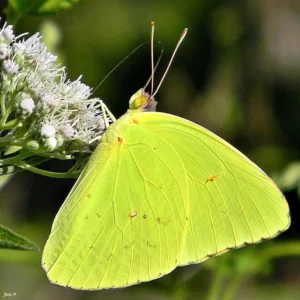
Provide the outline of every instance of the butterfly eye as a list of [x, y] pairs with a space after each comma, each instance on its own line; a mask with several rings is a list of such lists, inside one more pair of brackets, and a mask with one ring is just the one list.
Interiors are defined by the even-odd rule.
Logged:
[[133, 110], [139, 109], [143, 107], [143, 106], [147, 104], [149, 96], [143, 89], [141, 89], [135, 93], [130, 99], [129, 104], [129, 108]]
[[150, 96], [146, 91], [145, 93], [144, 89], [141, 89], [131, 96], [129, 103], [129, 108], [130, 110], [149, 111], [155, 111], [157, 103], [152, 96]]
[[147, 97], [142, 95], [142, 96], [139, 97], [135, 99], [130, 107], [132, 109], [137, 109], [141, 108], [146, 104], [148, 99], [147, 98]]

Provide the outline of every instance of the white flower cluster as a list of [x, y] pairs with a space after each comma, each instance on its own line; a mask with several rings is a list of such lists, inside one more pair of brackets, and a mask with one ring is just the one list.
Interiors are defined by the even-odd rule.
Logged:
[[26, 40], [15, 36], [11, 25], [5, 25], [0, 32], [0, 54], [1, 76], [0, 81], [1, 89], [0, 93], [1, 109], [1, 123], [5, 124], [15, 118], [17, 126], [11, 129], [19, 136], [24, 135], [30, 145], [34, 141], [37, 149], [47, 151], [62, 151], [66, 154], [66, 149], [71, 148], [74, 141], [84, 146], [104, 133], [105, 125], [100, 108], [100, 98], [87, 99], [91, 94], [91, 88], [80, 82], [81, 76], [75, 81], [68, 80], [64, 67], [60, 67], [56, 62], [57, 57], [48, 52], [45, 46], [41, 41], [41, 36], [37, 33]]

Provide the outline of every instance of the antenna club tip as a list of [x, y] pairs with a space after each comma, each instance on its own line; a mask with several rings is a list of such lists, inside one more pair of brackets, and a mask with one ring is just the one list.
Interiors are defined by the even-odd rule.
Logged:
[[156, 22], [152, 21], [150, 22], [151, 26], [154, 26], [156, 24], [154, 23]]

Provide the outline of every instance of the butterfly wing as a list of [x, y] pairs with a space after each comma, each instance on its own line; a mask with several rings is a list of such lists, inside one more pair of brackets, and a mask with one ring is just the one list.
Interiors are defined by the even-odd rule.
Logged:
[[71, 287], [77, 289], [95, 289], [123, 287], [157, 278], [173, 270], [179, 262], [182, 255], [186, 232], [187, 216], [188, 183], [181, 160], [171, 146], [157, 135], [148, 132], [135, 124], [124, 124], [120, 119], [110, 127], [57, 215], [53, 224], [52, 230], [43, 252], [42, 264], [50, 281], [59, 285]]
[[270, 178], [257, 166], [236, 149], [226, 142], [206, 129], [187, 120], [171, 115], [163, 113], [149, 113], [138, 114], [137, 122], [140, 126], [162, 138], [171, 145], [178, 155], [183, 163], [188, 180], [189, 188], [189, 214], [188, 227], [184, 250], [179, 265], [185, 265], [202, 261], [212, 256], [220, 254], [230, 249], [240, 247], [246, 244], [257, 243], [264, 239], [272, 238], [288, 228], [290, 223], [289, 210], [287, 203], [282, 194]]
[[57, 284], [79, 289], [94, 289], [122, 287], [157, 278], [173, 270], [176, 266], [199, 262], [228, 250], [276, 236], [280, 232], [288, 228], [290, 222], [288, 206], [283, 196], [269, 177], [252, 162], [237, 150], [224, 141], [207, 130], [191, 122], [168, 114], [135, 112], [127, 114], [110, 127], [55, 219], [51, 234], [43, 252], [43, 266], [50, 280]]

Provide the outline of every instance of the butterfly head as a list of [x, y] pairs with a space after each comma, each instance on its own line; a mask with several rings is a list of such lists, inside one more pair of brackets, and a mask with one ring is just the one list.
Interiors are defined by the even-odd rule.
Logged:
[[155, 111], [156, 109], [157, 101], [154, 100], [154, 97], [147, 93], [144, 89], [141, 89], [131, 96], [129, 103], [129, 109], [131, 110], [148, 111]]

